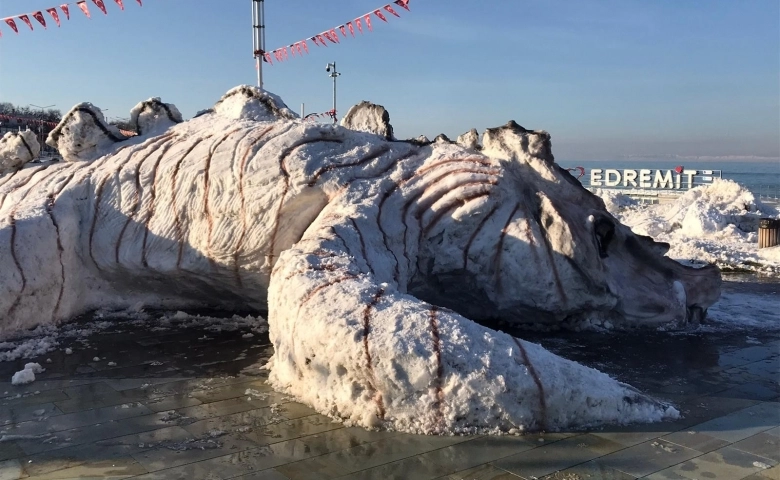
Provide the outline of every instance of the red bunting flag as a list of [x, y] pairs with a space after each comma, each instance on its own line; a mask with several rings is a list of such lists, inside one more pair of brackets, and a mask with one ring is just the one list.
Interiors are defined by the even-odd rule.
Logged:
[[91, 18], [90, 13], [88, 9], [88, 7], [86, 3], [86, 0], [82, 0], [82, 1], [77, 2], [77, 4], [84, 14], [89, 18]]
[[348, 22], [347, 25], [352, 36], [354, 39], [355, 34], [354, 33], [354, 28], [352, 24], [352, 22]]
[[5, 21], [8, 25], [14, 32], [18, 34], [18, 29], [16, 24], [12, 18], [6, 18]]
[[303, 56], [302, 48], [301, 46], [301, 42], [297, 42], [295, 45], [295, 47], [297, 51], [299, 56]]
[[338, 35], [335, 30], [336, 29], [332, 29], [328, 32], [330, 33], [330, 38], [336, 43], [340, 43], [340, 41]]
[[364, 17], [366, 24], [367, 27], [369, 31], [372, 31], [372, 27], [371, 23], [370, 14], [366, 14]]
[[272, 64], [273, 64], [270, 53], [266, 52], [264, 54], [264, 58], [267, 63]]
[[107, 15], [107, 11], [104, 3], [103, 0], [92, 0], [95, 5], [105, 14], [103, 15]]
[[47, 28], [43, 14], [41, 11], [37, 11], [32, 13], [33, 17], [46, 29]]
[[318, 39], [322, 46], [325, 46], [327, 49], [327, 43], [326, 43], [324, 38], [322, 34], [318, 35], [315, 37]]
[[340, 25], [339, 28], [342, 34], [346, 39], [347, 37], [345, 26], [346, 25]]
[[354, 20], [360, 33], [363, 34], [363, 30], [361, 20], [362, 19], [358, 18]]
[[56, 8], [48, 8], [46, 11], [49, 13], [54, 20], [58, 27], [60, 27], [60, 20]]
[[115, 0], [116, 4], [117, 3], [121, 10], [124, 10], [123, 0]]
[[400, 18], [400, 15], [397, 13], [395, 11], [389, 4], [384, 6], [384, 9], [393, 15]]
[[60, 7], [68, 20], [69, 20], [69, 8], [68, 4], [62, 4]]
[[374, 14], [382, 20], [382, 21], [387, 22], [387, 20], [385, 16], [383, 15], [379, 9], [378, 9], [374, 11]]
[[281, 62], [282, 61], [282, 57], [280, 51], [278, 50], [274, 50], [273, 52], [274, 56], [277, 60]]
[[26, 15], [21, 15], [17, 17], [25, 22], [30, 29], [31, 30], [33, 30], [33, 27], [31, 22], [28, 16]]
[[319, 46], [319, 45], [318, 41], [316, 37], [310, 37], [310, 39], [315, 45]]
[[141, 5], [142, 7], [142, 0], [137, 0], [137, 1], [140, 7]]
[[290, 51], [290, 56], [293, 57], [295, 56], [296, 49], [294, 44], [290, 44], [292, 45], [289, 45]]
[[305, 52], [308, 54], [309, 52], [308, 46], [306, 40], [302, 40], [300, 43], [302, 46]]
[[411, 11], [410, 10], [408, 6], [409, 0], [395, 0], [394, 3], [399, 6], [407, 10], [407, 11]]

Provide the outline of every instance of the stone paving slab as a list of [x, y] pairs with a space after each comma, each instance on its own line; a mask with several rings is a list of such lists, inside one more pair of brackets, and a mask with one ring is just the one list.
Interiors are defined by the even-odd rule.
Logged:
[[[588, 431], [530, 433], [522, 436], [423, 436], [348, 428], [274, 391], [266, 385], [267, 371], [261, 369], [272, 353], [267, 334], [244, 338], [247, 330], [217, 332], [195, 328], [138, 332], [121, 323], [36, 358], [0, 363], [0, 480], [86, 478], [294, 480], [300, 479], [583, 480], [632, 480], [638, 478], [662, 480], [780, 480], [780, 332], [747, 331], [671, 334], [665, 332], [552, 334], [516, 332], [564, 356], [600, 369], [651, 394], [675, 403], [684, 416], [678, 420], [650, 425], [609, 426]], [[43, 364], [47, 370], [32, 385], [10, 386], [9, 377], [29, 360]], [[66, 346], [73, 348], [71, 356], [62, 352]]]

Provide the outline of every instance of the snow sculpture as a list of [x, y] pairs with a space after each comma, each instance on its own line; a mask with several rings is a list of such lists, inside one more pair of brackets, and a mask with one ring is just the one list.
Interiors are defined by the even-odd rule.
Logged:
[[39, 157], [41, 149], [35, 133], [28, 129], [28, 130], [16, 132], [7, 132], [0, 140], [0, 175], [13, 171], [21, 167], [25, 164]]
[[341, 121], [341, 125], [352, 130], [375, 133], [387, 140], [394, 140], [392, 126], [389, 120], [389, 114], [383, 106], [378, 105], [363, 101], [350, 109]]
[[472, 128], [472, 129], [465, 133], [458, 136], [456, 142], [456, 143], [464, 148], [468, 149], [477, 150], [479, 147], [478, 143], [479, 137], [477, 130]]
[[111, 153], [115, 143], [127, 139], [120, 132], [118, 128], [107, 123], [100, 109], [89, 103], [81, 103], [72, 108], [63, 118], [56, 128], [49, 133], [46, 144], [58, 150], [66, 162], [94, 161], [104, 155]]
[[84, 159], [85, 138], [93, 148], [112, 152], [97, 161], [39, 166], [0, 176], [0, 335], [41, 322], [58, 322], [91, 308], [145, 304], [172, 308], [188, 305], [268, 307], [270, 334], [276, 351], [269, 364], [271, 384], [321, 412], [351, 424], [421, 433], [522, 431], [675, 418], [677, 410], [599, 372], [553, 355], [541, 347], [476, 323], [491, 318], [553, 325], [598, 316], [621, 325], [654, 325], [700, 319], [719, 294], [720, 272], [713, 266], [694, 271], [662, 256], [667, 246], [633, 234], [605, 210], [604, 204], [554, 163], [547, 132], [525, 130], [514, 122], [485, 131], [481, 153], [444, 141], [426, 145], [387, 140], [380, 135], [301, 121], [275, 96], [250, 86], [230, 90], [212, 110], [157, 135], [143, 134], [123, 141], [105, 128], [94, 108], [83, 104], [58, 127], [57, 146]]
[[139, 104], [130, 111], [130, 123], [139, 135], [151, 135], [157, 133], [162, 133], [169, 128], [183, 121], [182, 116], [178, 109], [172, 104], [163, 103], [159, 97], [154, 97]]

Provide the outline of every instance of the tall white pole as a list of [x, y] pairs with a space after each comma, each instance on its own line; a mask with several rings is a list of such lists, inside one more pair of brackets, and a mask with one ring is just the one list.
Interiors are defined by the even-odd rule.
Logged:
[[336, 113], [337, 97], [337, 88], [336, 83], [337, 77], [341, 75], [336, 69], [336, 63], [332, 62], [327, 64], [326, 71], [330, 74], [329, 76], [333, 78], [333, 122], [337, 123]]
[[258, 87], [263, 88], [263, 78], [262, 74], [265, 49], [264, 0], [252, 0], [253, 42], [253, 54], [256, 62], [257, 78]]

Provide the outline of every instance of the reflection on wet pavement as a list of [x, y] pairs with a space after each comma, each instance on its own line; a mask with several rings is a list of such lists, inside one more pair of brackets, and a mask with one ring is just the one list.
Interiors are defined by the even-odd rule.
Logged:
[[[652, 425], [611, 426], [596, 430], [530, 434], [522, 436], [429, 437], [346, 428], [265, 386], [267, 372], [261, 368], [273, 352], [267, 335], [243, 325], [233, 329], [160, 327], [135, 328], [131, 322], [116, 321], [83, 338], [61, 339], [58, 349], [34, 358], [0, 362], [0, 480], [53, 478], [310, 479], [320, 478], [411, 479], [635, 479], [780, 479], [780, 328], [703, 328], [679, 332], [640, 331], [620, 332], [517, 332], [525, 339], [540, 343], [555, 353], [603, 371], [650, 394], [674, 403], [684, 415], [680, 420]], [[780, 307], [777, 283], [758, 283], [749, 278], [724, 284], [726, 295], [750, 294], [766, 308]], [[11, 375], [32, 360], [48, 369], [31, 385], [10, 386]], [[96, 319], [84, 318], [85, 327]]]

